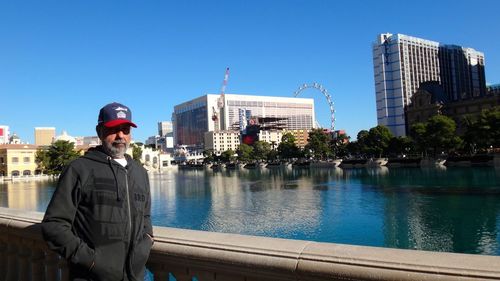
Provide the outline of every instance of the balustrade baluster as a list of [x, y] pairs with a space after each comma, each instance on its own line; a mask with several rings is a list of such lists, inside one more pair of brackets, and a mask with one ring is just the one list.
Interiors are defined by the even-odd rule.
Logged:
[[59, 261], [58, 265], [61, 272], [61, 281], [69, 281], [69, 270], [67, 260], [63, 258], [59, 257], [60, 258]]
[[169, 276], [169, 272], [162, 267], [161, 264], [151, 264], [153, 265], [148, 264], [148, 269], [153, 273], [154, 281], [168, 281]]
[[58, 261], [59, 260], [58, 255], [53, 252], [49, 250], [47, 250], [45, 260], [44, 259], [46, 270], [46, 276], [45, 280], [50, 281], [54, 280], [55, 281], [59, 280], [59, 276]]
[[6, 280], [7, 270], [8, 252], [8, 248], [6, 240], [6, 234], [2, 233], [0, 233], [0, 281], [2, 281]]
[[[217, 274], [216, 279], [218, 281], [246, 281], [246, 279], [244, 276], [240, 276], [228, 274]], [[202, 281], [201, 279], [200, 281]]]
[[7, 253], [8, 257], [7, 266], [7, 276], [6, 280], [9, 281], [18, 281], [18, 248], [19, 241], [20, 239], [14, 235], [10, 234], [9, 234], [7, 239], [8, 243], [8, 248]]
[[190, 272], [175, 271], [177, 272], [171, 272], [174, 277], [175, 277], [177, 281], [192, 281], [192, 276], [188, 273]]
[[21, 281], [30, 281], [31, 270], [30, 263], [30, 258], [31, 254], [30, 243], [32, 241], [25, 239], [21, 239], [20, 242], [18, 249], [19, 253], [18, 254], [18, 280]]
[[31, 274], [32, 272], [31, 280], [34, 281], [42, 281], [44, 280], [43, 276], [44, 272], [44, 262], [45, 254], [38, 241], [33, 241], [31, 244], [31, 248], [32, 248], [30, 261], [31, 265]]
[[196, 277], [198, 281], [215, 281], [216, 279], [217, 274], [216, 273], [211, 271], [197, 270], [192, 270], [192, 275]]
[[190, 271], [189, 268], [176, 265], [172, 266], [172, 265], [163, 264], [163, 268], [166, 272], [170, 272], [175, 278], [178, 281], [192, 281], [192, 276]]

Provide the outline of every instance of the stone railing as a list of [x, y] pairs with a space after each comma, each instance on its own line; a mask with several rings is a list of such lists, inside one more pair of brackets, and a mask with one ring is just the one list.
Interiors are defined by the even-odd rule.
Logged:
[[[195, 276], [199, 281], [211, 280], [245, 281], [260, 280], [268, 281], [276, 280], [500, 280], [500, 256], [490, 256], [444, 253], [369, 247], [261, 237], [188, 230], [162, 227], [154, 227], [155, 243], [148, 264], [148, 268], [154, 276], [154, 280], [168, 280], [170, 273], [179, 281], [192, 280]], [[39, 222], [44, 214], [0, 208], [0, 281], [37, 280], [67, 280], [66, 262], [48, 250], [41, 238]]]

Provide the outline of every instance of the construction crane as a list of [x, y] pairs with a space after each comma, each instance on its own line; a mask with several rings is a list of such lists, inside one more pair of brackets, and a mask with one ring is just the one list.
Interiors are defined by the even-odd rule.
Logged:
[[225, 74], [220, 93], [220, 95], [217, 101], [217, 109], [214, 107], [212, 107], [213, 114], [212, 115], [212, 119], [214, 122], [214, 130], [217, 131], [220, 129], [220, 121], [223, 117], [220, 118], [219, 115], [222, 115], [223, 109], [225, 102], [225, 91], [227, 84], [229, 76], [229, 68], [226, 68]]

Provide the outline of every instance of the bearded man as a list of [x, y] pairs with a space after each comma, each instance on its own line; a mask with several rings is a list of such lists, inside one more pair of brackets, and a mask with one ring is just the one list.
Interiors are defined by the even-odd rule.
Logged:
[[127, 106], [114, 102], [106, 105], [100, 110], [96, 130], [102, 145], [90, 150], [83, 156], [71, 162], [61, 174], [55, 191], [49, 204], [42, 223], [42, 233], [49, 247], [68, 261], [70, 280], [132, 281], [144, 280], [145, 268], [151, 247], [154, 241], [150, 213], [151, 203], [149, 181], [146, 170], [132, 159], [126, 152], [131, 140], [131, 127], [137, 127], [132, 121], [132, 112]]

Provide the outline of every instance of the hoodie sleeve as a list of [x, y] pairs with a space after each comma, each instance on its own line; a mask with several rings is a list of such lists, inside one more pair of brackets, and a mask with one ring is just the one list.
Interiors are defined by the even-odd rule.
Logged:
[[144, 229], [146, 233], [153, 237], [153, 231], [151, 219], [151, 194], [149, 180], [148, 175], [149, 174], [145, 173], [145, 179], [147, 191], [147, 195], [145, 208], [144, 213]]
[[60, 176], [56, 189], [47, 208], [42, 224], [42, 234], [50, 249], [77, 265], [90, 269], [93, 263], [94, 257], [94, 250], [73, 233], [72, 228], [73, 223], [77, 210], [80, 197], [81, 187], [81, 179], [72, 164], [69, 164]]

